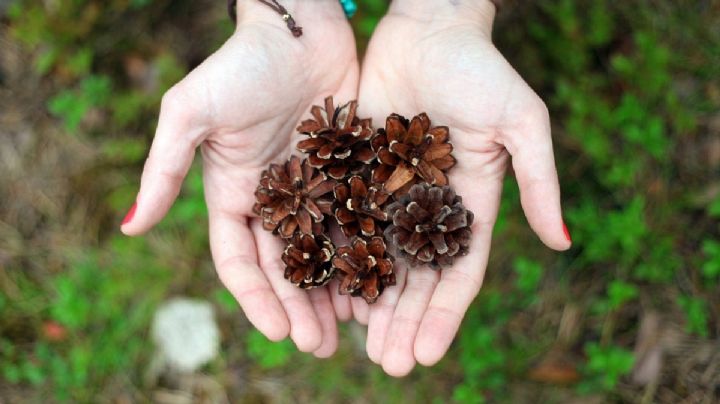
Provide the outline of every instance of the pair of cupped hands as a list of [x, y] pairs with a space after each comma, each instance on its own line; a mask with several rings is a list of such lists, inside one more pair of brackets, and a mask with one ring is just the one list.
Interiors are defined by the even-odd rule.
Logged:
[[[490, 38], [496, 7], [489, 1], [395, 0], [374, 33], [360, 70], [353, 33], [337, 0], [286, 0], [282, 2], [305, 32], [299, 39], [292, 36], [280, 16], [259, 1], [245, 0], [238, 3], [236, 31], [223, 46], [164, 95], [156, 134], [143, 173], [136, 205], [121, 229], [130, 236], [144, 233], [161, 220], [174, 201], [199, 146], [202, 153], [203, 176], [209, 217], [210, 247], [219, 278], [238, 301], [250, 322], [271, 341], [290, 337], [299, 350], [322, 358], [332, 355], [338, 347], [337, 321], [355, 320], [367, 326], [366, 354], [392, 376], [407, 375], [417, 363], [428, 366], [437, 363], [448, 350], [468, 307], [481, 287], [490, 249], [492, 229], [497, 215], [504, 176], [511, 160], [521, 193], [521, 202], [529, 224], [547, 246], [562, 251], [572, 244], [562, 221], [559, 186], [553, 157], [548, 112], [542, 101], [495, 48]], [[282, 242], [264, 229], [251, 210], [260, 174], [271, 162], [282, 162], [293, 153], [300, 136], [294, 130], [313, 105], [321, 105], [329, 94], [339, 103], [359, 99], [359, 116], [372, 118], [374, 127], [382, 127], [386, 116], [394, 112], [410, 117], [426, 111], [434, 125], [449, 125], [457, 165], [450, 171], [449, 180], [475, 217], [470, 254], [441, 272], [396, 264], [397, 285], [388, 288], [375, 304], [369, 305], [359, 298], [338, 295], [336, 283], [308, 291], [299, 289], [283, 278]]]

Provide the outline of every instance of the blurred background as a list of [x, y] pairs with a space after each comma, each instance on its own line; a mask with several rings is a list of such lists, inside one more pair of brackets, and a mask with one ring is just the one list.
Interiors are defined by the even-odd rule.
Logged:
[[[233, 32], [222, 1], [209, 0], [0, 0], [0, 402], [160, 402], [321, 402], [598, 403], [613, 402], [720, 403], [720, 1], [627, 0], [509, 2], [497, 19], [494, 38], [499, 48], [546, 101], [550, 109], [567, 222], [576, 244], [563, 254], [547, 251], [531, 232], [521, 212], [516, 184], [508, 177], [486, 281], [447, 357], [433, 369], [418, 368], [405, 379], [391, 379], [365, 357], [363, 326], [343, 324], [340, 351], [329, 361], [296, 352], [291, 342], [271, 343], [251, 328], [234, 301], [217, 280], [208, 251], [206, 217], [199, 166], [193, 167], [180, 197], [167, 218], [146, 237], [129, 239], [119, 234], [118, 223], [134, 199], [144, 158], [153, 136], [161, 94], [220, 45]], [[353, 22], [361, 52], [388, 3], [381, 0], [361, 0]], [[204, 331], [197, 336], [198, 349], [178, 359], [173, 339], [187, 322]]]

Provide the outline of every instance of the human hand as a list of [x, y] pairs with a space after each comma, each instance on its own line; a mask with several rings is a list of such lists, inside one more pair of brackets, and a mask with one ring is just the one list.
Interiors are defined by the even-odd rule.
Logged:
[[122, 226], [122, 231], [129, 235], [143, 234], [161, 220], [179, 193], [182, 182], [193, 160], [196, 148], [200, 146], [203, 158], [203, 177], [209, 217], [211, 251], [220, 279], [238, 301], [251, 323], [271, 340], [281, 340], [289, 334], [299, 349], [323, 357], [331, 355], [337, 347], [337, 331], [335, 317], [327, 287], [313, 290], [309, 293], [294, 286], [283, 278], [282, 243], [263, 228], [260, 220], [251, 216], [254, 194], [261, 172], [271, 162], [284, 161], [296, 147], [295, 128], [312, 105], [321, 104], [326, 95], [336, 95], [339, 100], [356, 98], [359, 71], [353, 35], [341, 8], [336, 0], [286, 0], [282, 3], [305, 30], [299, 39], [292, 36], [281, 17], [268, 7], [257, 1], [240, 1], [237, 9], [238, 19], [236, 31], [222, 47], [164, 95], [156, 135], [143, 171], [137, 203]]
[[357, 320], [368, 325], [367, 352], [371, 360], [381, 365], [388, 374], [398, 377], [409, 373], [417, 362], [426, 365], [435, 364], [445, 354], [457, 331], [466, 310], [480, 289], [488, 259], [492, 230], [498, 212], [502, 183], [510, 156], [521, 192], [521, 202], [529, 224], [547, 246], [557, 250], [566, 250], [572, 244], [562, 221], [559, 188], [554, 162], [548, 113], [544, 104], [491, 43], [491, 32], [495, 9], [489, 1], [455, 2], [395, 0], [388, 14], [376, 29], [367, 52], [361, 78], [360, 99], [361, 114], [371, 116], [378, 127], [391, 111], [410, 117], [426, 111], [435, 125], [448, 125], [458, 164], [450, 171], [450, 182], [475, 216], [470, 254], [457, 261], [453, 267], [436, 272], [426, 268], [397, 268], [397, 286], [387, 289], [374, 305], [361, 307], [359, 303], [334, 302], [336, 310], [344, 316], [351, 307]]

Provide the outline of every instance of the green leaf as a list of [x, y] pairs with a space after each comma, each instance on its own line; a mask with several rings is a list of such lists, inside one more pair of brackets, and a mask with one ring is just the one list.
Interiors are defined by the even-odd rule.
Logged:
[[69, 90], [65, 90], [48, 100], [48, 108], [51, 113], [64, 121], [65, 126], [68, 131], [72, 132], [76, 130], [85, 115], [89, 109], [90, 105], [87, 100], [79, 97], [74, 91]]
[[247, 343], [248, 355], [261, 367], [267, 369], [272, 369], [284, 366], [288, 364], [295, 350], [294, 346], [288, 339], [278, 342], [269, 341], [266, 337], [256, 330], [251, 330], [247, 336]]
[[41, 367], [35, 364], [30, 361], [24, 361], [21, 366], [24, 379], [34, 386], [39, 386], [43, 384], [46, 378]]
[[234, 313], [238, 312], [240, 308], [238, 303], [232, 294], [225, 288], [219, 288], [214, 291], [213, 294], [214, 301], [221, 307], [225, 310], [230, 313]]
[[610, 391], [614, 389], [622, 376], [626, 375], [632, 370], [635, 360], [633, 353], [618, 346], [610, 346], [604, 347], [595, 342], [586, 344], [585, 349], [588, 359], [584, 369], [586, 374], [597, 382], [600, 389]]
[[131, 91], [127, 92], [116, 94], [111, 98], [110, 103], [113, 115], [113, 119], [118, 126], [125, 126], [138, 119], [143, 111], [149, 104], [150, 99], [142, 91]]
[[523, 293], [529, 293], [535, 291], [541, 279], [542, 279], [543, 271], [542, 265], [529, 259], [523, 257], [519, 257], [514, 262], [513, 268], [517, 276], [515, 283], [516, 288]]
[[11, 384], [15, 384], [19, 383], [22, 377], [21, 371], [16, 365], [9, 363], [3, 363], [2, 366], [2, 373], [5, 380]]
[[684, 312], [686, 317], [686, 330], [690, 333], [694, 333], [703, 337], [707, 337], [709, 335], [708, 324], [708, 315], [706, 303], [703, 299], [690, 296], [678, 296], [678, 304]]
[[131, 163], [142, 161], [146, 156], [147, 152], [147, 147], [145, 143], [137, 139], [131, 138], [118, 138], [114, 139], [109, 139], [103, 142], [100, 150], [103, 156], [108, 159]]
[[638, 296], [638, 290], [636, 286], [619, 280], [613, 280], [610, 284], [607, 292], [609, 304], [609, 309], [614, 310], [619, 308], [625, 303], [634, 299]]
[[92, 75], [82, 80], [80, 84], [81, 92], [82, 97], [91, 105], [96, 107], [101, 106], [105, 106], [110, 97], [112, 89], [112, 83], [109, 77], [105, 76]]
[[720, 218], [720, 196], [718, 196], [712, 201], [708, 207], [708, 215], [712, 217], [719, 218]]
[[93, 59], [93, 52], [91, 48], [86, 47], [78, 50], [67, 60], [66, 65], [70, 72], [74, 73], [77, 76], [81, 76], [85, 75], [89, 73], [92, 65]]
[[702, 266], [702, 272], [705, 277], [711, 279], [716, 278], [720, 276], [720, 242], [713, 240], [703, 240], [702, 250], [706, 257], [706, 259]]
[[41, 76], [47, 74], [54, 66], [59, 56], [59, 52], [57, 48], [51, 46], [46, 49], [40, 52], [36, 58], [35, 57], [34, 66], [35, 72]]

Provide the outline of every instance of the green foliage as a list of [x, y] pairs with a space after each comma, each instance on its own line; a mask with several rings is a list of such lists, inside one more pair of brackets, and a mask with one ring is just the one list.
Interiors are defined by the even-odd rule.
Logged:
[[509, 291], [500, 291], [486, 285], [469, 311], [458, 338], [459, 346], [459, 363], [462, 367], [463, 381], [454, 388], [453, 399], [461, 403], [480, 403], [485, 402], [484, 396], [504, 397], [510, 378], [525, 373], [528, 365], [527, 361], [529, 353], [538, 349], [530, 340], [509, 338], [504, 328], [520, 311], [529, 310], [538, 302], [537, 289], [542, 279], [543, 269], [540, 263], [524, 257], [518, 257], [512, 265], [516, 276], [513, 289]]
[[100, 76], [89, 76], [81, 81], [79, 88], [71, 90], [65, 90], [53, 97], [48, 102], [48, 108], [50, 112], [64, 121], [66, 129], [71, 132], [77, 130], [82, 120], [91, 108], [100, 108], [105, 107], [112, 90], [111, 83], [108, 77]]
[[632, 370], [635, 359], [632, 352], [617, 346], [608, 346], [604, 347], [592, 341], [585, 346], [585, 352], [588, 357], [588, 361], [584, 369], [585, 374], [587, 379], [578, 387], [582, 392], [588, 392], [600, 390], [611, 391], [615, 388], [620, 378], [628, 373]]
[[388, 7], [388, 2], [383, 0], [361, 0], [357, 1], [360, 12], [355, 25], [356, 29], [360, 34], [368, 37], [372, 34], [380, 19], [385, 13]]
[[[29, 1], [17, 1], [10, 7], [9, 14], [12, 20], [11, 33], [34, 52], [33, 70], [40, 75], [47, 75], [54, 72], [63, 79], [62, 90], [50, 98], [47, 105], [50, 112], [62, 120], [67, 131], [75, 134], [88, 112], [95, 109], [111, 110], [115, 127], [121, 128], [134, 124], [146, 112], [155, 112], [161, 94], [184, 75], [187, 69], [181, 65], [174, 55], [161, 51], [149, 58], [147, 67], [157, 81], [155, 89], [127, 88], [122, 77], [118, 77], [116, 68], [129, 60], [127, 56], [136, 57], [108, 47], [107, 32], [127, 33], [128, 21], [138, 22], [147, 21], [142, 29], [154, 26], [151, 19], [163, 12], [163, 3], [146, 0], [119, 1], [101, 5], [93, 0], [78, 0], [56, 3], [52, 7]], [[128, 43], [131, 37], [129, 33], [125, 37], [111, 40], [131, 52], [143, 47], [144, 42]]]
[[515, 260], [513, 267], [517, 277], [515, 282], [515, 286], [520, 293], [531, 293], [535, 292], [542, 278], [543, 273], [543, 269], [541, 264], [523, 257], [520, 257]]
[[619, 308], [624, 304], [634, 299], [638, 296], [638, 288], [632, 284], [617, 280], [613, 280], [609, 285], [607, 294], [608, 300], [608, 305], [611, 310], [615, 310]]
[[708, 215], [715, 218], [720, 218], [720, 196], [718, 196], [712, 201], [708, 207]]
[[228, 290], [224, 288], [220, 288], [213, 292], [213, 300], [221, 307], [226, 311], [230, 313], [235, 313], [239, 311], [240, 307], [232, 294]]
[[598, 212], [595, 203], [587, 201], [574, 208], [567, 209], [567, 217], [572, 226], [574, 240], [584, 248], [582, 257], [589, 262], [604, 262], [617, 261], [628, 266], [634, 263], [643, 250], [642, 246], [643, 240], [649, 233], [644, 217], [645, 199], [641, 196], [636, 196], [620, 209], [606, 211], [602, 213]]
[[247, 335], [247, 352], [250, 358], [261, 367], [265, 369], [270, 369], [282, 367], [288, 364], [296, 351], [294, 344], [290, 340], [286, 339], [278, 343], [269, 341], [266, 337], [256, 330], [251, 330]]
[[707, 337], [709, 335], [708, 328], [708, 311], [706, 301], [700, 298], [689, 296], [678, 296], [678, 303], [680, 307], [684, 312], [686, 317], [686, 328], [687, 332], [696, 334], [703, 337]]
[[[163, 290], [170, 280], [170, 271], [146, 259], [142, 266], [137, 266], [138, 258], [147, 255], [147, 246], [142, 239], [132, 239], [118, 236], [113, 238], [106, 251], [73, 253], [71, 270], [49, 279], [46, 307], [46, 316], [67, 329], [67, 338], [60, 342], [52, 343], [38, 341], [31, 352], [17, 349], [8, 341], [0, 342], [0, 353], [4, 358], [2, 369], [4, 379], [11, 383], [27, 382], [34, 385], [49, 384], [59, 400], [86, 401], [96, 396], [106, 379], [138, 364], [153, 347], [137, 336], [146, 332], [152, 313], [151, 308], [159, 303], [164, 294]], [[156, 285], [152, 288], [139, 288], [138, 285]]]
[[717, 279], [720, 275], [720, 242], [708, 239], [703, 241], [702, 250], [705, 255], [705, 261], [702, 265], [702, 272], [704, 276], [710, 280]]

